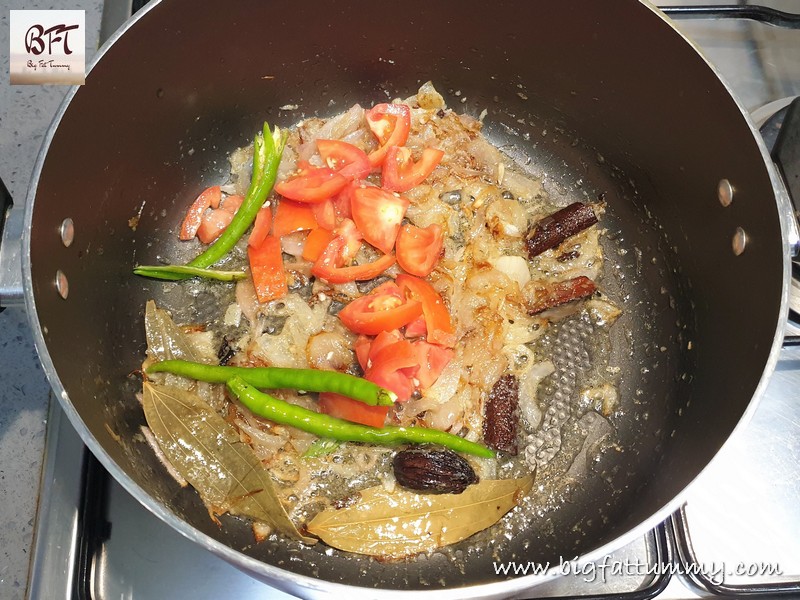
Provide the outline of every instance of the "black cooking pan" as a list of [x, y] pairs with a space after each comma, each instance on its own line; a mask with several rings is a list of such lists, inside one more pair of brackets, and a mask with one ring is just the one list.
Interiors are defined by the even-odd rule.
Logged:
[[[775, 362], [787, 301], [789, 253], [775, 170], [742, 109], [697, 51], [654, 8], [634, 0], [550, 2], [409, 1], [393, 5], [344, 0], [323, 3], [165, 0], [149, 7], [102, 49], [83, 86], [72, 91], [55, 120], [37, 164], [28, 203], [24, 272], [28, 307], [42, 361], [63, 408], [91, 450], [126, 489], [168, 525], [255, 576], [299, 595], [345, 594], [336, 584], [368, 588], [345, 592], [366, 596], [432, 588], [437, 597], [504, 596], [536, 584], [537, 577], [497, 577], [492, 566], [493, 559], [558, 563], [559, 558], [599, 556], [661, 521], [753, 407]], [[530, 166], [558, 202], [606, 199], [607, 269], [600, 287], [626, 311], [613, 329], [609, 366], [619, 368], [620, 412], [613, 418], [620, 451], [603, 453], [584, 475], [559, 487], [558, 497], [541, 494], [541, 509], [525, 516], [513, 536], [463, 543], [460, 562], [441, 556], [389, 564], [280, 542], [254, 543], [248, 524], [231, 518], [216, 526], [193, 490], [178, 489], [138, 434], [144, 418], [135, 396], [140, 383], [129, 375], [144, 357], [143, 307], [150, 297], [175, 309], [199, 301], [185, 284], [173, 289], [131, 275], [132, 266], [176, 257], [175, 232], [187, 204], [203, 187], [226, 179], [228, 152], [247, 143], [264, 120], [287, 127], [304, 116], [336, 114], [357, 102], [367, 105], [409, 95], [431, 79], [452, 107], [476, 115], [487, 109], [486, 135], [514, 155], [531, 157]], [[74, 224], [74, 242], [66, 247], [60, 234], [68, 217]], [[733, 203], [722, 205], [718, 190], [728, 191], [733, 189]]]

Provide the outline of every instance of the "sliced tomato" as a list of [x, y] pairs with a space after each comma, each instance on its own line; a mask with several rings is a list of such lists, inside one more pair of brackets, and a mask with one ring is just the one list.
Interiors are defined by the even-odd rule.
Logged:
[[341, 236], [336, 236], [327, 246], [312, 267], [312, 274], [330, 283], [344, 283], [352, 281], [363, 281], [375, 278], [395, 263], [396, 259], [393, 254], [386, 254], [374, 262], [346, 267], [340, 267], [341, 262], [340, 258], [346, 246], [346, 240]]
[[316, 144], [323, 161], [328, 167], [351, 180], [364, 179], [371, 172], [371, 164], [367, 155], [363, 150], [351, 144], [338, 140], [331, 140], [317, 139]]
[[362, 370], [367, 370], [369, 363], [369, 354], [372, 343], [372, 338], [360, 334], [354, 343], [353, 348], [360, 366], [361, 366]]
[[282, 258], [280, 238], [272, 236], [267, 236], [258, 247], [248, 246], [248, 255], [251, 273], [254, 285], [259, 302], [264, 303], [283, 297], [289, 292]]
[[353, 181], [343, 188], [333, 200], [333, 202], [337, 218], [340, 219], [348, 218], [352, 219], [352, 207], [351, 209], [352, 198], [354, 191], [362, 186], [362, 182], [358, 181]]
[[408, 299], [421, 301], [427, 330], [427, 341], [447, 347], [453, 347], [455, 343], [454, 331], [449, 313], [441, 296], [427, 281], [410, 275], [401, 274], [396, 277], [396, 282]]
[[333, 199], [330, 198], [318, 203], [312, 204], [314, 217], [318, 225], [321, 227], [331, 231], [336, 227], [337, 221], [336, 207]]
[[405, 147], [389, 147], [382, 168], [382, 187], [390, 191], [401, 192], [407, 191], [423, 182], [433, 171], [442, 159], [444, 152], [433, 148], [425, 148], [419, 161], [415, 162], [412, 157], [411, 150]]
[[422, 340], [418, 340], [411, 343], [417, 353], [419, 367], [415, 373], [415, 377], [419, 383], [419, 389], [425, 390], [435, 383], [446, 366], [453, 358], [455, 353], [452, 349], [441, 346], [437, 344], [432, 344]]
[[201, 242], [205, 244], [210, 244], [218, 238], [232, 221], [234, 214], [229, 211], [220, 209], [213, 209], [203, 215], [201, 223], [195, 234]]
[[282, 199], [277, 205], [275, 214], [273, 219], [272, 234], [276, 237], [281, 237], [288, 234], [300, 231], [310, 230], [317, 227], [317, 223], [312, 206], [305, 203]]
[[423, 229], [410, 224], [405, 224], [401, 228], [396, 241], [396, 251], [398, 264], [408, 273], [421, 277], [425, 277], [431, 273], [441, 257], [443, 245], [443, 235], [441, 226], [437, 224], [432, 224]]
[[353, 221], [349, 219], [344, 219], [333, 231], [334, 235], [341, 237], [345, 240], [340, 256], [339, 266], [347, 265], [354, 259], [361, 247], [363, 237]]
[[374, 353], [370, 352], [370, 364], [363, 376], [368, 380], [395, 393], [399, 402], [404, 402], [408, 400], [415, 390], [415, 385], [411, 378], [403, 370], [419, 365], [417, 352], [408, 340], [401, 339], [387, 345]]
[[386, 406], [371, 406], [345, 396], [329, 392], [324, 392], [319, 394], [319, 405], [322, 412], [329, 415], [342, 419], [374, 427], [383, 427], [390, 407]]
[[300, 168], [296, 177], [276, 184], [274, 189], [279, 194], [285, 197], [299, 202], [314, 203], [321, 202], [337, 194], [349, 181], [346, 177], [327, 167], [313, 167], [304, 163]]
[[402, 220], [410, 204], [408, 200], [377, 187], [355, 188], [351, 204], [354, 222], [367, 241], [380, 250], [387, 254], [391, 252], [400, 229]]
[[334, 234], [326, 229], [320, 228], [311, 230], [308, 235], [305, 242], [302, 255], [303, 259], [312, 262], [316, 261], [333, 238]]
[[201, 225], [205, 211], [209, 208], [218, 208], [221, 200], [221, 190], [220, 186], [211, 186], [203, 191], [195, 200], [188, 210], [186, 215], [182, 223], [180, 233], [180, 239], [185, 241], [193, 239]]
[[422, 303], [414, 300], [406, 300], [399, 288], [394, 282], [387, 282], [366, 295], [352, 301], [338, 313], [340, 319], [345, 326], [352, 331], [359, 334], [376, 335], [380, 333], [398, 329], [422, 315]]
[[269, 234], [272, 226], [272, 209], [270, 205], [262, 207], [257, 214], [251, 233], [248, 239], [248, 246], [258, 247]]
[[404, 332], [405, 338], [416, 338], [425, 337], [427, 333], [427, 328], [425, 322], [424, 315], [423, 315], [406, 325]]
[[366, 112], [366, 116], [369, 127], [380, 143], [380, 147], [368, 156], [370, 164], [374, 167], [383, 163], [388, 149], [395, 146], [401, 146], [406, 143], [410, 129], [410, 109], [408, 105], [402, 104], [389, 104], [383, 103], [375, 106]]
[[222, 200], [218, 207], [234, 214], [236, 213], [246, 198], [240, 195], [229, 195]]
[[224, 231], [227, 228], [244, 199], [243, 197], [231, 195], [227, 197], [219, 204], [219, 208], [213, 208], [205, 212], [202, 217], [202, 221], [196, 233], [199, 240], [205, 244], [209, 244], [216, 240]]

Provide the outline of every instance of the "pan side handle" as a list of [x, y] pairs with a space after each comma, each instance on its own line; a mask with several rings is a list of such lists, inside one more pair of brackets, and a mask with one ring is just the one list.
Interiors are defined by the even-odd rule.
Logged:
[[24, 299], [22, 281], [22, 265], [21, 258], [23, 223], [23, 208], [15, 208], [11, 196], [4, 183], [0, 179], [0, 311], [9, 306], [20, 306], [24, 304]]
[[[797, 224], [800, 217], [800, 97], [796, 97], [789, 106], [780, 129], [777, 135], [771, 155], [779, 170], [781, 175], [792, 206], [794, 218], [793, 223]], [[793, 244], [793, 256], [796, 261], [800, 255], [800, 244]]]

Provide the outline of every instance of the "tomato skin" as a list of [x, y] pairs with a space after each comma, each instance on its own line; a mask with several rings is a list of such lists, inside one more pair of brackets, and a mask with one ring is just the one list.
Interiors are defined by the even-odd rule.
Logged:
[[374, 262], [361, 265], [355, 265], [347, 267], [339, 267], [340, 259], [346, 243], [346, 239], [337, 235], [327, 246], [312, 267], [312, 274], [330, 283], [344, 283], [352, 281], [363, 281], [375, 278], [395, 263], [396, 259], [393, 254], [386, 254]]
[[417, 365], [418, 356], [416, 351], [409, 341], [402, 339], [385, 346], [370, 356], [371, 363], [365, 372], [364, 377], [370, 381], [395, 393], [399, 402], [404, 402], [408, 400], [415, 390], [414, 382], [403, 370]]
[[425, 337], [427, 333], [427, 328], [425, 322], [424, 316], [421, 316], [406, 325], [404, 332], [405, 337], [411, 339], [416, 338]]
[[277, 193], [285, 197], [299, 202], [314, 203], [321, 202], [337, 194], [348, 182], [347, 178], [327, 167], [320, 167], [302, 166], [299, 171], [298, 175], [291, 179], [276, 184], [274, 188]]
[[388, 406], [371, 406], [345, 396], [329, 392], [324, 392], [319, 394], [319, 404], [321, 412], [335, 417], [362, 424], [378, 428], [383, 427], [390, 407]]
[[262, 207], [257, 214], [251, 233], [248, 239], [248, 246], [258, 247], [269, 234], [272, 226], [272, 207], [268, 205]]
[[369, 294], [353, 300], [338, 313], [340, 319], [345, 326], [355, 333], [370, 335], [375, 335], [392, 330], [396, 330], [422, 315], [422, 304], [414, 300], [407, 301], [393, 282], [387, 282]]
[[408, 200], [377, 187], [366, 187], [354, 189], [351, 205], [354, 222], [363, 235], [365, 240], [386, 254], [391, 252], [400, 229], [402, 221], [410, 204]]
[[359, 364], [364, 371], [368, 368], [369, 362], [369, 354], [372, 343], [372, 339], [364, 335], [359, 335], [355, 342], [353, 347]]
[[407, 272], [418, 277], [425, 277], [431, 273], [441, 257], [443, 245], [443, 234], [441, 226], [437, 224], [432, 224], [423, 229], [407, 223], [400, 230], [396, 242], [396, 252], [398, 264]]
[[253, 282], [259, 302], [264, 303], [283, 297], [289, 292], [282, 258], [280, 238], [272, 236], [267, 236], [258, 247], [248, 246], [248, 255]]
[[432, 173], [443, 157], [444, 151], [432, 148], [425, 148], [419, 161], [414, 162], [409, 149], [404, 147], [389, 147], [382, 168], [382, 187], [388, 190], [398, 192], [405, 192], [420, 184]]
[[316, 261], [333, 238], [334, 234], [327, 230], [320, 227], [311, 231], [306, 239], [302, 255], [303, 259], [312, 262]]
[[199, 194], [190, 207], [182, 223], [179, 238], [180, 240], [187, 241], [193, 239], [201, 225], [206, 209], [211, 208], [218, 209], [221, 199], [221, 190], [220, 186], [211, 186]]
[[343, 176], [351, 180], [364, 179], [371, 172], [371, 165], [367, 154], [359, 148], [349, 143], [338, 140], [331, 140], [317, 139], [316, 143], [321, 157], [326, 165]]
[[427, 330], [427, 341], [447, 347], [453, 347], [455, 343], [454, 331], [448, 310], [442, 298], [427, 281], [410, 275], [401, 274], [396, 277], [396, 282], [407, 297], [422, 302], [422, 308]]
[[388, 149], [394, 146], [401, 146], [406, 143], [410, 129], [410, 109], [408, 105], [402, 104], [388, 104], [384, 103], [376, 105], [365, 113], [369, 127], [380, 143], [380, 147], [368, 156], [370, 163], [374, 168], [383, 163]]
[[232, 195], [227, 197], [218, 204], [219, 208], [213, 208], [209, 211], [203, 214], [201, 224], [197, 230], [196, 235], [201, 242], [205, 244], [209, 244], [216, 240], [224, 231], [230, 223], [244, 200], [243, 196]]
[[419, 367], [414, 375], [419, 382], [419, 389], [425, 390], [435, 383], [446, 366], [453, 358], [455, 353], [452, 349], [429, 343], [420, 339], [411, 343], [417, 353], [418, 363]]
[[317, 222], [314, 215], [314, 210], [311, 205], [284, 199], [277, 204], [272, 226], [272, 234], [279, 238], [285, 235], [299, 231], [311, 230], [317, 227]]

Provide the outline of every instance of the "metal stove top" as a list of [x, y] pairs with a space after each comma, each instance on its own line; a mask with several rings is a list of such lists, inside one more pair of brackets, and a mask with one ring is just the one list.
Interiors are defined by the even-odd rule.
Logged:
[[[560, 576], [530, 592], [525, 598], [655, 598], [669, 600], [773, 594], [800, 598], [800, 432], [800, 403], [794, 401], [800, 384], [800, 346], [784, 347], [775, 373], [751, 423], [730, 442], [690, 490], [683, 507], [653, 531], [595, 563], [576, 565], [565, 556]], [[144, 509], [108, 475], [84, 447], [58, 406], [52, 401], [29, 597], [35, 599], [131, 598], [154, 599], [278, 598], [291, 597], [242, 573], [176, 533]], [[704, 11], [681, 15], [680, 27], [705, 53], [759, 122], [800, 93], [800, 31], [743, 18], [729, 11], [722, 20]], [[131, 0], [106, 0], [103, 24], [107, 36], [131, 12]], [[776, 9], [799, 12], [798, 0], [766, 2]], [[701, 2], [663, 1], [660, 5], [697, 5]], [[790, 324], [786, 335], [798, 335], [800, 327]], [[793, 304], [800, 309], [800, 294]]]

